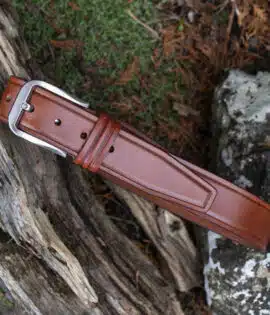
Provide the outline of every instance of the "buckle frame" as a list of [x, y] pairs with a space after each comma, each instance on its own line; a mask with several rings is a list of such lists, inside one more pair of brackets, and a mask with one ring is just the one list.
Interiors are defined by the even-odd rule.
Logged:
[[32, 93], [34, 88], [39, 87], [44, 89], [73, 103], [81, 107], [88, 108], [89, 105], [71, 96], [61, 89], [53, 85], [43, 81], [33, 80], [26, 83], [21, 89], [13, 105], [8, 117], [8, 122], [10, 130], [17, 136], [46, 149], [50, 151], [63, 157], [67, 156], [66, 152], [46, 142], [23, 131], [18, 128], [18, 124], [20, 119], [25, 111], [31, 111], [35, 105], [28, 104], [28, 100]]

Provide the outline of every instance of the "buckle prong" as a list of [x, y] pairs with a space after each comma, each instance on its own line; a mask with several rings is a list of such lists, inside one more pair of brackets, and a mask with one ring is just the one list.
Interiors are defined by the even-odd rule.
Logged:
[[12, 132], [16, 135], [30, 142], [47, 149], [63, 157], [67, 156], [66, 152], [46, 142], [23, 131], [18, 128], [18, 124], [24, 111], [32, 112], [34, 108], [34, 106], [28, 103], [29, 98], [34, 88], [39, 87], [44, 89], [73, 103], [76, 105], [86, 108], [88, 108], [88, 104], [84, 103], [73, 97], [68, 94], [62, 90], [48, 83], [43, 81], [34, 80], [26, 83], [21, 89], [15, 101], [9, 114], [8, 120], [9, 126]]

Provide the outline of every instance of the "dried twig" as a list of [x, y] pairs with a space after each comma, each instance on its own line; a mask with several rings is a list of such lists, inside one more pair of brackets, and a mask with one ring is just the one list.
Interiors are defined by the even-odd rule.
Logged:
[[235, 1], [231, 1], [232, 9], [231, 13], [229, 17], [228, 28], [227, 26], [226, 36], [225, 45], [224, 49], [226, 53], [227, 56], [228, 49], [228, 45], [231, 33], [233, 22], [235, 15], [236, 9], [236, 5]]
[[158, 33], [153, 29], [149, 26], [140, 20], [128, 9], [127, 11], [126, 9], [126, 11], [131, 18], [146, 29], [155, 39], [160, 39], [160, 37]]
[[229, 4], [230, 0], [225, 0], [224, 3], [223, 3], [218, 6], [216, 11], [215, 14], [219, 14], [223, 11], [224, 11], [228, 4]]

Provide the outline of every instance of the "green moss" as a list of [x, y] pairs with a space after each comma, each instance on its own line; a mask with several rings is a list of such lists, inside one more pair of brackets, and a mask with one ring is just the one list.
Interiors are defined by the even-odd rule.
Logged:
[[[113, 78], [117, 78], [119, 71], [124, 70], [127, 65], [132, 61], [133, 56], [139, 56], [143, 68], [147, 68], [154, 45], [154, 41], [143, 27], [137, 24], [126, 12], [128, 8], [143, 21], [147, 21], [155, 19], [156, 13], [151, 1], [135, 1], [129, 5], [127, 0], [93, 0], [95, 1], [81, 0], [77, 1], [77, 5], [82, 9], [76, 11], [67, 4], [71, 1], [55, 1], [54, 7], [50, 6], [50, 1], [34, 0], [31, 2], [35, 5], [29, 8], [23, 0], [14, 0], [13, 2], [19, 13], [21, 23], [24, 29], [24, 35], [31, 47], [31, 52], [34, 57], [38, 59], [44, 64], [44, 51], [48, 51], [49, 40], [72, 39], [80, 40], [84, 44], [83, 55], [84, 66], [89, 67], [94, 66], [98, 60], [106, 60], [110, 67], [100, 69], [100, 74], [107, 77]], [[72, 52], [62, 51], [57, 52], [57, 57], [55, 70], [55, 74], [57, 78], [62, 84], [74, 86], [74, 80], [80, 81], [77, 64], [73, 64], [76, 56], [76, 50]], [[65, 32], [58, 34], [52, 25], [59, 29], [65, 30]]]
[[6, 297], [6, 292], [1, 286], [0, 288], [0, 310], [4, 312], [7, 311], [11, 310], [14, 306], [14, 302], [10, 300], [10, 299]]
[[[134, 21], [127, 13], [128, 9], [143, 22], [155, 27], [155, 22], [158, 18], [158, 13], [152, 0], [135, 0], [131, 1], [125, 0], [77, 0], [76, 4], [81, 10], [75, 10], [68, 3], [76, 1], [63, 0], [55, 1], [33, 0], [27, 4], [22, 0], [13, 0], [14, 5], [17, 9], [23, 31], [33, 57], [37, 60], [45, 74], [64, 89], [90, 103], [90, 107], [94, 109], [99, 107], [118, 116], [122, 114], [121, 109], [114, 105], [114, 101], [120, 102], [135, 95], [139, 97], [144, 106], [143, 110], [135, 113], [131, 110], [129, 119], [135, 126], [148, 131], [153, 124], [162, 118], [167, 122], [178, 123], [178, 119], [165, 101], [169, 92], [174, 91], [179, 84], [177, 76], [169, 70], [175, 66], [173, 61], [163, 62], [159, 68], [155, 69], [151, 58], [155, 48], [161, 48], [163, 42], [154, 39], [145, 28]], [[135, 56], [139, 57], [140, 63], [140, 72], [132, 81], [123, 86], [115, 84], [120, 75], [132, 61]], [[75, 49], [69, 51], [53, 47], [50, 43], [51, 40], [68, 40], [80, 40], [83, 44], [82, 52]], [[148, 89], [142, 88], [141, 81], [147, 78]]]

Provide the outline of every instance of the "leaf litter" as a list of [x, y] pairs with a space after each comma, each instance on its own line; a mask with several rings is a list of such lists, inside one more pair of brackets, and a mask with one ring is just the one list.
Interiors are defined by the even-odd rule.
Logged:
[[[254, 72], [265, 68], [269, 60], [270, 34], [270, 11], [268, 2], [257, 0], [213, 1], [197, 1], [189, 2], [190, 8], [186, 5], [178, 5], [178, 1], [166, 1], [164, 9], [169, 16], [178, 16], [178, 20], [168, 24], [161, 30], [163, 50], [163, 60], [170, 59], [174, 60], [176, 65], [171, 71], [176, 73], [178, 78], [186, 89], [184, 96], [180, 93], [181, 97], [181, 102], [176, 98], [173, 102], [174, 107], [181, 116], [185, 116], [193, 120], [195, 126], [191, 129], [192, 133], [186, 140], [197, 138], [197, 143], [193, 141], [195, 146], [199, 151], [203, 142], [207, 145], [207, 141], [212, 136], [208, 133], [211, 114], [211, 103], [214, 90], [228, 70], [233, 68], [250, 69]], [[192, 24], [188, 18], [189, 13], [194, 11]], [[196, 119], [199, 115], [201, 119]], [[208, 134], [208, 139], [204, 136]], [[186, 108], [190, 108], [187, 112]]]

